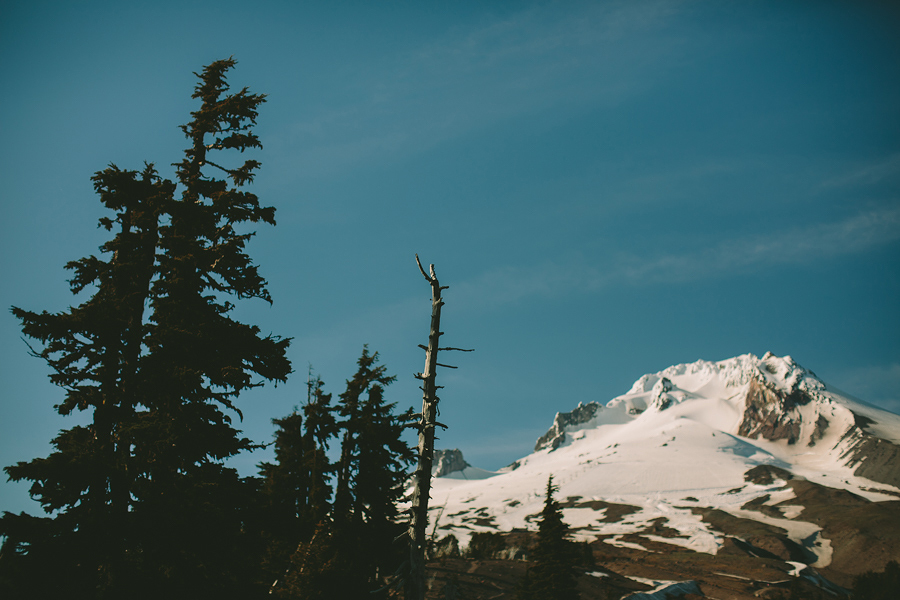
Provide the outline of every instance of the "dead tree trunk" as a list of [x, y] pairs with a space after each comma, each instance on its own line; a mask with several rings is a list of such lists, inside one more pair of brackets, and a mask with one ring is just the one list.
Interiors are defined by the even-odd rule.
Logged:
[[408, 532], [410, 540], [410, 574], [407, 584], [407, 600], [424, 600], [426, 589], [425, 581], [426, 537], [428, 506], [430, 495], [435, 433], [435, 426], [447, 427], [436, 421], [438, 398], [435, 392], [441, 387], [435, 384], [437, 366], [456, 368], [437, 363], [438, 350], [462, 350], [455, 348], [439, 348], [439, 341], [442, 334], [440, 327], [441, 308], [443, 304], [440, 292], [448, 287], [440, 285], [434, 271], [434, 264], [430, 265], [430, 275], [426, 274], [416, 254], [416, 261], [420, 271], [432, 288], [432, 312], [429, 337], [427, 347], [420, 346], [427, 351], [424, 372], [415, 376], [423, 382], [423, 406], [417, 426], [418, 430], [418, 458], [412, 502], [410, 524]]

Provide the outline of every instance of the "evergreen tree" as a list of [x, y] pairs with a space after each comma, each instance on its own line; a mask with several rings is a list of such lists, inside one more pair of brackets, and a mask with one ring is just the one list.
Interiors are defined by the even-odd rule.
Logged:
[[335, 468], [327, 456], [330, 441], [338, 435], [339, 429], [334, 414], [337, 409], [331, 403], [333, 395], [324, 393], [324, 382], [318, 377], [309, 383], [308, 401], [302, 408], [306, 421], [302, 440], [303, 456], [303, 467], [309, 482], [309, 487], [305, 507], [305, 521], [308, 527], [304, 532], [304, 540], [311, 536], [316, 526], [324, 520], [329, 512], [332, 489], [331, 481]]
[[575, 545], [567, 539], [568, 527], [562, 519], [561, 509], [552, 496], [558, 489], [552, 484], [552, 474], [548, 479], [545, 504], [541, 514], [537, 542], [532, 551], [530, 559], [533, 563], [520, 583], [518, 593], [519, 600], [574, 600], [579, 598], [576, 583], [577, 572], [576, 567], [576, 552]]
[[376, 581], [392, 575], [407, 556], [408, 546], [394, 541], [401, 537], [407, 527], [405, 520], [401, 524], [397, 504], [403, 494], [408, 477], [408, 469], [414, 458], [412, 450], [402, 439], [403, 432], [412, 419], [412, 410], [399, 416], [392, 414], [396, 403], [386, 403], [384, 399], [384, 389], [377, 384], [371, 387], [365, 401], [361, 404], [359, 433], [357, 438], [358, 462], [354, 491], [355, 495], [354, 513], [360, 515], [365, 525], [362, 530], [364, 546], [370, 550], [370, 579]]
[[477, 560], [491, 559], [496, 558], [498, 554], [506, 549], [506, 541], [504, 535], [500, 533], [490, 532], [474, 532], [471, 537], [466, 553], [466, 558]]
[[361, 412], [361, 404], [366, 393], [373, 393], [382, 398], [384, 388], [396, 380], [395, 376], [386, 375], [386, 367], [378, 364], [378, 353], [370, 354], [365, 344], [362, 353], [357, 362], [358, 368], [352, 379], [346, 381], [346, 391], [340, 395], [339, 415], [344, 419], [340, 424], [343, 431], [341, 454], [337, 467], [337, 481], [335, 495], [334, 516], [337, 521], [353, 518], [362, 518], [358, 500], [354, 498], [353, 490], [359, 469], [359, 437], [363, 427]]
[[[53, 441], [55, 451], [49, 456], [5, 468], [12, 481], [32, 480], [31, 494], [53, 517], [42, 518], [6, 513], [0, 523], [0, 535], [6, 536], [0, 567], [9, 586], [9, 597], [15, 597], [17, 585], [27, 586], [29, 597], [48, 597], [63, 593], [80, 597], [116, 597], [129, 577], [125, 551], [134, 545], [131, 538], [132, 476], [130, 449], [136, 424], [136, 413], [140, 398], [140, 374], [145, 330], [143, 312], [150, 293], [157, 247], [159, 218], [175, 186], [160, 179], [150, 164], [140, 174], [111, 166], [93, 176], [94, 188], [113, 216], [101, 218], [100, 223], [107, 231], [117, 230], [114, 238], [100, 247], [105, 259], [92, 256], [68, 263], [67, 268], [75, 273], [69, 284], [74, 295], [92, 287], [96, 290], [92, 297], [79, 306], [60, 313], [37, 313], [13, 307], [12, 313], [22, 321], [24, 334], [41, 342], [44, 348], [33, 353], [47, 362], [52, 370], [51, 381], [65, 389], [65, 400], [55, 408], [62, 416], [80, 410], [92, 412], [91, 424], [63, 430]], [[49, 579], [41, 571], [51, 564], [55, 566], [55, 576]]]
[[149, 391], [145, 401], [148, 411], [135, 447], [143, 468], [138, 492], [145, 544], [142, 549], [154, 568], [151, 581], [163, 585], [156, 593], [201, 597], [224, 591], [236, 595], [248, 561], [242, 555], [242, 519], [250, 503], [250, 489], [223, 460], [256, 446], [233, 426], [228, 410], [242, 416], [233, 402], [243, 391], [262, 385], [262, 380], [284, 382], [291, 368], [285, 354], [289, 341], [272, 335], [262, 336], [258, 327], [239, 322], [228, 316], [234, 306], [226, 297], [271, 299], [264, 280], [244, 249], [253, 233], [239, 233], [236, 228], [247, 222], [274, 224], [274, 208], [261, 206], [256, 196], [240, 188], [252, 180], [259, 163], [252, 159], [235, 168], [223, 167], [217, 154], [262, 147], [252, 130], [263, 95], [250, 94], [246, 88], [230, 95], [225, 73], [236, 63], [231, 58], [205, 66], [193, 95], [202, 105], [182, 129], [191, 144], [176, 169], [182, 197], [169, 206], [167, 224], [160, 228], [159, 276], [154, 280], [145, 372]]
[[[246, 222], [274, 223], [274, 208], [261, 207], [255, 195], [239, 189], [251, 180], [259, 163], [250, 159], [234, 169], [221, 166], [213, 153], [261, 147], [251, 128], [264, 97], [244, 90], [230, 95], [224, 74], [236, 64], [230, 58], [205, 67], [193, 97], [203, 102], [183, 129], [191, 144], [177, 170], [178, 185], [160, 179], [150, 165], [140, 174], [111, 167], [95, 176], [95, 187], [114, 216], [100, 221], [108, 229], [119, 228], [115, 238], [101, 248], [109, 260], [92, 257], [71, 263], [73, 292], [96, 289], [89, 301], [62, 314], [35, 313], [13, 308], [26, 334], [44, 344], [36, 353], [53, 367], [52, 381], [66, 389], [66, 400], [56, 408], [64, 415], [76, 409], [92, 411], [93, 423], [60, 432], [52, 456], [6, 468], [12, 480], [33, 480], [32, 494], [54, 516], [42, 519], [6, 514], [0, 523], [0, 532], [6, 539], [0, 564], [0, 577], [14, 593], [19, 582], [28, 582], [28, 597], [229, 597], [249, 593], [242, 525], [250, 506], [252, 487], [221, 461], [254, 446], [230, 424], [238, 394], [265, 381], [285, 381], [291, 366], [284, 355], [290, 340], [261, 335], [259, 329], [231, 319], [229, 297], [270, 299], [265, 282], [243, 249], [252, 234], [235, 230]], [[53, 578], [40, 572], [52, 564]], [[229, 181], [211, 175], [221, 170]], [[179, 184], [182, 198], [174, 198]]]
[[348, 577], [348, 574], [354, 575], [355, 564], [351, 561], [354, 555], [341, 548], [330, 521], [326, 519], [319, 524], [310, 540], [299, 544], [290, 561], [290, 568], [273, 589], [273, 595], [279, 599], [328, 600], [339, 598], [369, 598], [370, 594], [359, 576]]
[[260, 511], [260, 523], [265, 546], [264, 568], [269, 583], [278, 579], [288, 570], [291, 558], [298, 546], [309, 542], [318, 525], [324, 522], [329, 509], [331, 466], [326, 453], [330, 439], [337, 435], [337, 425], [332, 413], [334, 409], [330, 404], [331, 394], [324, 394], [322, 379], [310, 380], [307, 402], [303, 409], [306, 419], [295, 409], [290, 415], [273, 421], [277, 428], [275, 435], [275, 463], [260, 463], [262, 503]]
[[410, 412], [398, 416], [393, 414], [395, 404], [385, 402], [383, 389], [397, 378], [386, 375], [386, 367], [378, 364], [378, 353], [370, 354], [364, 345], [356, 374], [347, 383], [347, 389], [340, 397], [341, 426], [344, 430], [332, 518], [332, 541], [347, 566], [351, 567], [345, 580], [348, 587], [344, 597], [352, 597], [361, 591], [370, 592], [382, 586], [402, 562], [405, 546], [393, 542], [403, 531], [405, 525], [397, 523], [399, 515], [396, 504], [402, 494], [408, 467], [412, 460], [412, 452], [401, 436], [410, 418]]
[[[268, 481], [288, 476], [286, 465], [296, 465], [296, 483], [307, 485], [304, 512], [302, 502], [297, 505], [298, 522], [303, 524], [294, 541], [295, 550], [272, 593], [281, 598], [342, 598], [387, 597], [392, 593], [387, 584], [400, 582], [392, 577], [404, 558], [405, 546], [394, 542], [405, 531], [396, 505], [402, 493], [412, 453], [401, 437], [410, 417], [409, 412], [398, 416], [393, 413], [395, 405], [384, 400], [384, 388], [396, 379], [386, 373], [386, 367], [378, 364], [378, 353], [370, 354], [365, 345], [354, 376], [349, 380], [337, 411], [343, 419], [336, 424], [330, 394], [324, 394], [321, 379], [311, 381], [308, 401], [303, 411], [306, 418], [301, 440], [297, 436], [301, 429], [299, 414], [291, 415], [291, 435], [283, 438], [296, 448], [290, 453], [279, 453], [281, 435], [276, 438], [276, 465], [261, 465]], [[329, 440], [343, 429], [340, 460], [331, 466], [325, 453]], [[328, 506], [331, 474], [336, 472], [337, 480], [334, 505]], [[287, 493], [295, 493], [291, 484]]]

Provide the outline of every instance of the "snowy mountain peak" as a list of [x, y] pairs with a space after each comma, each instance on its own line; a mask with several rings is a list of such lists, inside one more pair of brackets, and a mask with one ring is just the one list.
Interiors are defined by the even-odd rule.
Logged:
[[[433, 480], [434, 518], [442, 519], [439, 527], [466, 545], [473, 532], [532, 529], [543, 504], [542, 490], [552, 474], [566, 518], [577, 539], [600, 540], [614, 547], [652, 552], [653, 543], [680, 546], [697, 553], [732, 552], [757, 534], [749, 524], [756, 520], [793, 549], [781, 557], [802, 566], [827, 567], [836, 556], [840, 567], [850, 569], [857, 552], [832, 548], [816, 516], [804, 517], [814, 504], [829, 512], [832, 498], [858, 498], [852, 502], [890, 505], [900, 494], [900, 416], [868, 405], [828, 387], [789, 356], [779, 357], [767, 352], [762, 358], [747, 354], [716, 362], [704, 361], [677, 365], [640, 377], [628, 392], [605, 403], [582, 402], [569, 412], [557, 412], [548, 431], [538, 439], [533, 453], [519, 459], [509, 468], [493, 473], [470, 467]], [[881, 539], [858, 542], [880, 548]]]
[[[716, 362], [702, 360], [671, 366], [657, 373], [645, 374], [634, 383], [628, 393], [613, 399], [604, 406], [596, 402], [580, 403], [572, 412], [558, 412], [549, 430], [537, 440], [535, 451], [554, 451], [574, 441], [578, 431], [639, 421], [648, 432], [680, 418], [685, 418], [730, 435], [785, 444], [789, 454], [809, 454], [809, 449], [816, 448], [815, 456], [827, 454], [842, 464], [861, 464], [873, 456], [900, 456], [900, 417], [865, 405], [831, 390], [812, 372], [799, 365], [791, 356], [779, 357], [768, 351], [762, 358], [747, 354]], [[900, 486], [900, 467], [892, 469], [885, 465], [869, 472], [876, 480]]]
[[762, 379], [782, 389], [793, 389], [802, 385], [812, 390], [824, 390], [824, 384], [811, 372], [798, 365], [790, 356], [778, 357], [768, 351], [762, 358], [747, 354], [716, 362], [701, 360], [691, 363], [675, 365], [657, 373], [644, 375], [637, 380], [626, 395], [640, 394], [651, 391], [661, 378], [667, 378], [676, 382], [688, 378], [693, 385], [702, 385], [714, 379], [719, 381], [729, 388], [736, 388], [748, 384], [751, 379]]

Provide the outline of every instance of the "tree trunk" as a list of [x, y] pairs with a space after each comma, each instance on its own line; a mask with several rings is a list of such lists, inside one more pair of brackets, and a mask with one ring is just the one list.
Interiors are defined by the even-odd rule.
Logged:
[[420, 270], [432, 287], [432, 315], [424, 371], [416, 377], [423, 381], [423, 406], [418, 425], [418, 464], [415, 473], [415, 485], [413, 495], [409, 530], [410, 546], [410, 575], [407, 585], [407, 600], [423, 600], [426, 592], [425, 579], [425, 560], [427, 517], [430, 493], [437, 408], [436, 384], [435, 379], [440, 335], [440, 317], [443, 304], [441, 293], [442, 289], [435, 275], [434, 265], [430, 265], [430, 276], [425, 273], [417, 255], [416, 260]]

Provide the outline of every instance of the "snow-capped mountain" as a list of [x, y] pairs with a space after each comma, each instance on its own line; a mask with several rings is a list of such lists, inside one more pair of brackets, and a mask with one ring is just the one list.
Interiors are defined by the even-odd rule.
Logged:
[[[746, 543], [755, 557], [762, 551], [736, 530], [734, 523], [753, 521], [771, 528], [775, 547], [764, 550], [797, 571], [809, 565], [822, 569], [840, 561], [839, 574], [867, 571], [836, 545], [835, 520], [812, 506], [854, 500], [877, 508], [895, 510], [900, 504], [900, 416], [866, 404], [828, 386], [788, 356], [778, 357], [770, 353], [760, 358], [747, 354], [718, 362], [700, 361], [641, 376], [628, 392], [605, 403], [589, 402], [557, 414], [550, 429], [536, 441], [535, 452], [494, 474], [468, 465], [459, 455], [457, 462], [465, 467], [433, 480], [430, 517], [444, 535], [451, 532], [464, 546], [473, 532], [534, 529], [548, 475], [553, 475], [565, 518], [577, 540], [599, 540], [613, 547], [647, 550], [656, 543], [714, 556], [725, 548]], [[884, 555], [866, 559], [882, 563], [899, 558], [900, 546], [881, 545]], [[885, 517], [895, 529], [900, 525], [900, 512]]]
[[[790, 356], [781, 358], [768, 353], [761, 360], [750, 354], [715, 363], [704, 361], [670, 367], [660, 373], [643, 375], [625, 395], [613, 399], [605, 407], [595, 402], [580, 404], [570, 413], [558, 413], [550, 430], [538, 440], [534, 451], [558, 448], [566, 439], [567, 432], [602, 425], [655, 419], [649, 415], [672, 409], [668, 414], [672, 418], [687, 418], [704, 423], [722, 432], [756, 440], [783, 441], [785, 448], [779, 453], [792, 458], [788, 461], [826, 466], [823, 461], [856, 468], [854, 474], [900, 488], [900, 416], [866, 404], [834, 389], [830, 389], [811, 372], [798, 365]], [[686, 406], [673, 408], [686, 402]]]

